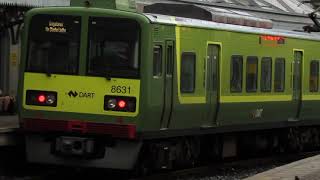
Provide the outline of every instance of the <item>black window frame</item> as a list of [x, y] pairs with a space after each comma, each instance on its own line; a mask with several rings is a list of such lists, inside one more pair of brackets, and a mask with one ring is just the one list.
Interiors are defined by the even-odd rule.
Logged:
[[[241, 55], [233, 55], [231, 56], [230, 67], [230, 92], [235, 93], [242, 92], [243, 86], [243, 56]], [[233, 78], [237, 76], [234, 75], [234, 62], [238, 61], [239, 60], [240, 62], [239, 67], [241, 68], [239, 74], [240, 74], [240, 78], [239, 79], [235, 79]], [[239, 84], [239, 80], [240, 82], [240, 86], [239, 88], [234, 86]], [[234, 87], [236, 88], [233, 88]]]
[[[319, 90], [319, 61], [317, 60], [311, 60], [310, 63], [310, 67], [309, 82], [309, 92], [318, 92]], [[317, 69], [316, 74], [316, 89], [312, 90], [314, 89], [311, 89], [311, 77], [315, 75], [313, 73], [312, 69], [313, 70], [312, 66], [315, 62], [316, 64]]]
[[[285, 58], [281, 57], [277, 57], [275, 60], [275, 64], [274, 79], [274, 92], [283, 92], [285, 91], [286, 77], [285, 78], [286, 74], [286, 63]], [[277, 83], [276, 83], [278, 75], [277, 77], [278, 74], [279, 76], [279, 71], [277, 71], [277, 66], [279, 63], [280, 61], [282, 65], [283, 63], [283, 72], [281, 77], [283, 77], [282, 81], [281, 79], [282, 89], [277, 88]]]
[[[263, 92], [271, 92], [272, 90], [272, 70], [273, 72], [272, 63], [272, 57], [262, 57], [261, 60], [261, 69], [260, 78], [261, 76], [260, 85], [260, 91]], [[269, 76], [269, 87], [263, 85], [267, 84], [267, 81], [263, 81], [267, 79], [268, 78], [263, 78], [264, 76], [268, 77], [262, 73], [266, 72], [264, 70], [265, 67], [269, 69], [267, 70], [270, 71]], [[265, 63], [268, 66], [264, 66]]]
[[[196, 59], [197, 57], [195, 52], [182, 52], [181, 55], [181, 59], [180, 76], [180, 92], [183, 93], [194, 93], [195, 91], [196, 83], [195, 78], [196, 80]], [[185, 61], [187, 60], [183, 57], [185, 56], [192, 56], [195, 58], [192, 58], [193, 64], [193, 75], [192, 82], [193, 86], [192, 86], [189, 91], [188, 89], [183, 87], [183, 73], [184, 75], [183, 67], [183, 63], [187, 62]]]

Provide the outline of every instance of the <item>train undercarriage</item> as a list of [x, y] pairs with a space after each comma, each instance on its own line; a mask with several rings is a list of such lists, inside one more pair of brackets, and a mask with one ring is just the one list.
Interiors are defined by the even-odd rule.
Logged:
[[189, 168], [221, 161], [253, 157], [261, 157], [272, 154], [300, 152], [319, 150], [320, 144], [320, 126], [305, 126], [303, 127], [295, 127], [254, 131], [222, 133], [206, 135], [186, 136], [158, 139], [128, 141], [119, 139], [117, 140], [111, 138], [107, 140], [99, 137], [83, 137], [72, 135], [61, 136], [57, 135], [50, 136], [28, 135], [26, 139], [27, 156], [28, 162], [59, 164], [70, 166], [80, 166], [119, 169], [129, 170], [133, 169], [141, 174], [166, 170]]

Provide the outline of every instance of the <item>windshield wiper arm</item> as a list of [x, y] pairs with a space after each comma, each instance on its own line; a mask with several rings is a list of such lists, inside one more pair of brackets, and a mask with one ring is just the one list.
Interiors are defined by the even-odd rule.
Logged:
[[110, 67], [109, 66], [106, 68], [105, 77], [109, 82], [111, 79], [111, 75], [112, 71]]
[[48, 65], [47, 63], [45, 70], [45, 74], [46, 72], [47, 77], [51, 77], [51, 73]]

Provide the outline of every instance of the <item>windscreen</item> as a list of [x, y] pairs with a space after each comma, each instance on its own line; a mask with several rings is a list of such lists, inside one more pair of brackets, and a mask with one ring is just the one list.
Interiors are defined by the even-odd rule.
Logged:
[[139, 78], [139, 37], [140, 29], [138, 24], [136, 21], [128, 19], [117, 18], [91, 17], [89, 21], [88, 60], [87, 74], [94, 76], [114, 77], [133, 78]]
[[78, 64], [80, 43], [81, 19], [80, 17], [64, 15], [48, 15], [42, 14], [33, 16], [31, 21], [29, 30], [28, 47], [28, 52], [26, 70], [30, 72], [35, 72], [51, 74], [51, 73], [70, 74], [76, 74], [78, 71]]

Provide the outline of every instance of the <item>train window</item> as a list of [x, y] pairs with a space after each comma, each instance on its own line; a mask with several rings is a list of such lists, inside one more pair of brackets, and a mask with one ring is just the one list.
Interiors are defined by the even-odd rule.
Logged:
[[89, 17], [88, 43], [87, 70], [87, 74], [93, 76], [111, 77], [130, 78], [139, 78], [139, 58], [140, 25], [135, 20], [122, 18], [96, 17]]
[[276, 58], [275, 63], [275, 72], [274, 87], [274, 91], [277, 92], [282, 92], [284, 91], [285, 81], [285, 59], [283, 58]]
[[239, 55], [233, 55], [231, 58], [231, 67], [230, 74], [231, 72], [230, 79], [230, 91], [233, 92], [241, 92], [242, 90], [242, 86], [243, 68], [243, 57]]
[[153, 76], [157, 76], [158, 77], [162, 75], [162, 46], [158, 45], [156, 46], [154, 46], [153, 51]]
[[272, 58], [270, 57], [263, 57], [261, 61], [261, 91], [264, 92], [269, 92], [271, 91], [272, 73]]
[[319, 80], [319, 61], [317, 61], [313, 60], [312, 62], [311, 60], [310, 67], [310, 74], [309, 87], [310, 92], [316, 92], [318, 91], [319, 83], [318, 84]]
[[246, 72], [246, 91], [249, 92], [256, 92], [257, 90], [257, 82], [258, 64], [258, 58], [255, 56], [249, 56], [247, 57]]
[[40, 14], [32, 17], [29, 34], [26, 71], [51, 74], [51, 73], [66, 74], [78, 74], [79, 55], [80, 45], [81, 23], [81, 18], [77, 16], [63, 15], [52, 15]]
[[181, 72], [180, 87], [180, 91], [184, 93], [190, 93], [194, 92], [195, 88], [195, 65], [196, 57], [195, 53], [188, 52], [184, 52], [183, 54], [182, 52], [181, 63]]

